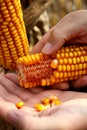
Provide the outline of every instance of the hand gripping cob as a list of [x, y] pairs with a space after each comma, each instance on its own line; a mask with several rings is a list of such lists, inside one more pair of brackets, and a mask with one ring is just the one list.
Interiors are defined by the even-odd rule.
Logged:
[[[54, 54], [51, 56], [45, 55], [41, 53], [38, 54], [28, 55], [29, 49], [29, 47], [25, 29], [24, 25], [22, 12], [21, 7], [20, 0], [0, 0], [0, 64], [6, 68], [9, 69], [18, 69], [18, 73], [21, 86], [23, 86], [26, 88], [38, 86], [46, 86], [69, 80], [73, 80], [78, 78], [82, 76], [83, 75], [87, 74], [87, 46], [73, 45], [74, 46], [63, 47], [59, 50], [58, 50], [56, 54]], [[18, 67], [17, 64], [17, 59], [18, 61]]]
[[0, 0], [0, 64], [6, 68], [9, 69], [16, 69], [17, 62], [16, 62], [18, 58], [28, 54], [29, 50], [29, 47], [27, 38], [24, 24], [23, 19], [22, 11], [21, 7], [20, 0]]
[[62, 82], [70, 80], [74, 80], [80, 78], [82, 76], [87, 74], [87, 46], [85, 45], [82, 46], [78, 45], [74, 45], [70, 46], [65, 46], [63, 47], [54, 54], [52, 56], [48, 55], [45, 55], [41, 53], [37, 54], [35, 54], [24, 56], [18, 59], [18, 72], [20, 83], [20, 85], [26, 87], [24, 88], [28, 88], [38, 86], [47, 86]]

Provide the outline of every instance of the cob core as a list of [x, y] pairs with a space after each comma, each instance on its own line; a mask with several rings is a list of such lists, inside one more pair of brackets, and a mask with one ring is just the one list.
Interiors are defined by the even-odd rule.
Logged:
[[27, 38], [24, 24], [23, 20], [23, 16], [21, 6], [20, 0], [0, 0], [0, 64], [6, 68], [9, 69], [16, 69], [16, 63], [18, 58], [28, 54], [29, 50], [29, 47]]
[[70, 46], [65, 46], [58, 50], [56, 54], [50, 55], [45, 55], [41, 53], [37, 54], [35, 54], [24, 56], [18, 59], [18, 74], [20, 82], [20, 85], [25, 87], [26, 88], [38, 86], [47, 86], [62, 82], [70, 80], [74, 80], [80, 78], [82, 76], [87, 74], [87, 46], [85, 45], [82, 46], [78, 45], [74, 45]]

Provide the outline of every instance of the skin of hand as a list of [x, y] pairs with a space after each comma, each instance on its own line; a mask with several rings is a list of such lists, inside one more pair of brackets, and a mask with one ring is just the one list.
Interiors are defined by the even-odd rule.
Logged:
[[[65, 44], [77, 44], [75, 43], [83, 44], [87, 44], [87, 10], [77, 10], [79, 11], [75, 11], [68, 14], [57, 23], [57, 25], [56, 25], [46, 33], [43, 37], [35, 46], [32, 50], [31, 53], [37, 53], [41, 52], [45, 54], [51, 54], [55, 52], [59, 49]], [[87, 87], [87, 75], [79, 79], [72, 82], [71, 83], [70, 85], [74, 88], [78, 89], [79, 88]], [[70, 88], [69, 87], [68, 83], [63, 83], [63, 85], [61, 85], [65, 88], [64, 89]], [[59, 84], [57, 88], [59, 88], [60, 85]]]
[[[17, 128], [21, 130], [64, 130], [78, 130], [87, 129], [87, 94], [85, 93], [76, 92], [68, 91], [61, 91], [53, 89], [41, 88], [34, 88], [26, 89], [19, 86], [18, 79], [17, 75], [9, 73], [5, 75], [1, 74], [0, 75], [0, 117], [9, 122]], [[58, 97], [62, 102], [62, 104], [58, 106], [53, 107], [41, 112], [37, 112], [34, 108], [34, 104], [38, 103], [43, 99], [50, 96], [51, 95], [57, 95]], [[15, 105], [15, 104], [20, 101], [24, 101], [24, 105], [21, 109], [17, 109]]]

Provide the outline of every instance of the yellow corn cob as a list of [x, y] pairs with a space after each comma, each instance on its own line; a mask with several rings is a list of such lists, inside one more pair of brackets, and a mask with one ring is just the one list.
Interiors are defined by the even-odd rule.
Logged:
[[43, 53], [28, 55], [18, 59], [18, 72], [20, 83], [20, 85], [25, 87], [26, 88], [38, 86], [46, 86], [70, 80], [74, 80], [79, 78], [84, 75], [87, 74], [87, 46], [85, 45], [82, 46], [78, 45], [72, 45], [74, 46], [70, 46], [62, 47], [59, 51], [58, 49], [57, 53], [51, 56], [42, 54]]
[[21, 7], [20, 0], [0, 0], [0, 64], [4, 66], [6, 68], [11, 69], [16, 68], [16, 62], [18, 58], [28, 54], [29, 50], [29, 47], [27, 38], [24, 24], [23, 19], [23, 17]]

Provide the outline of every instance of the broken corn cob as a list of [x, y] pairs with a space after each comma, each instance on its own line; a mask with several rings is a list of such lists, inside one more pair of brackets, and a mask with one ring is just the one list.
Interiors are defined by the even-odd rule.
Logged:
[[23, 20], [23, 16], [21, 6], [20, 0], [0, 0], [0, 64], [6, 68], [11, 69], [15, 69], [16, 67], [16, 62], [18, 58], [28, 54], [29, 50], [29, 47], [27, 38], [24, 24]]
[[58, 53], [51, 55], [53, 56], [47, 55], [45, 55], [41, 53], [37, 54], [28, 55], [21, 58], [19, 58], [18, 63], [18, 74], [20, 82], [20, 85], [25, 87], [26, 88], [38, 86], [46, 86], [51, 85], [62, 82], [70, 80], [74, 80], [80, 78], [82, 76], [87, 74], [87, 46], [85, 45], [82, 46], [78, 45], [74, 45], [70, 46], [65, 46], [61, 48], [61, 49], [56, 52]]

